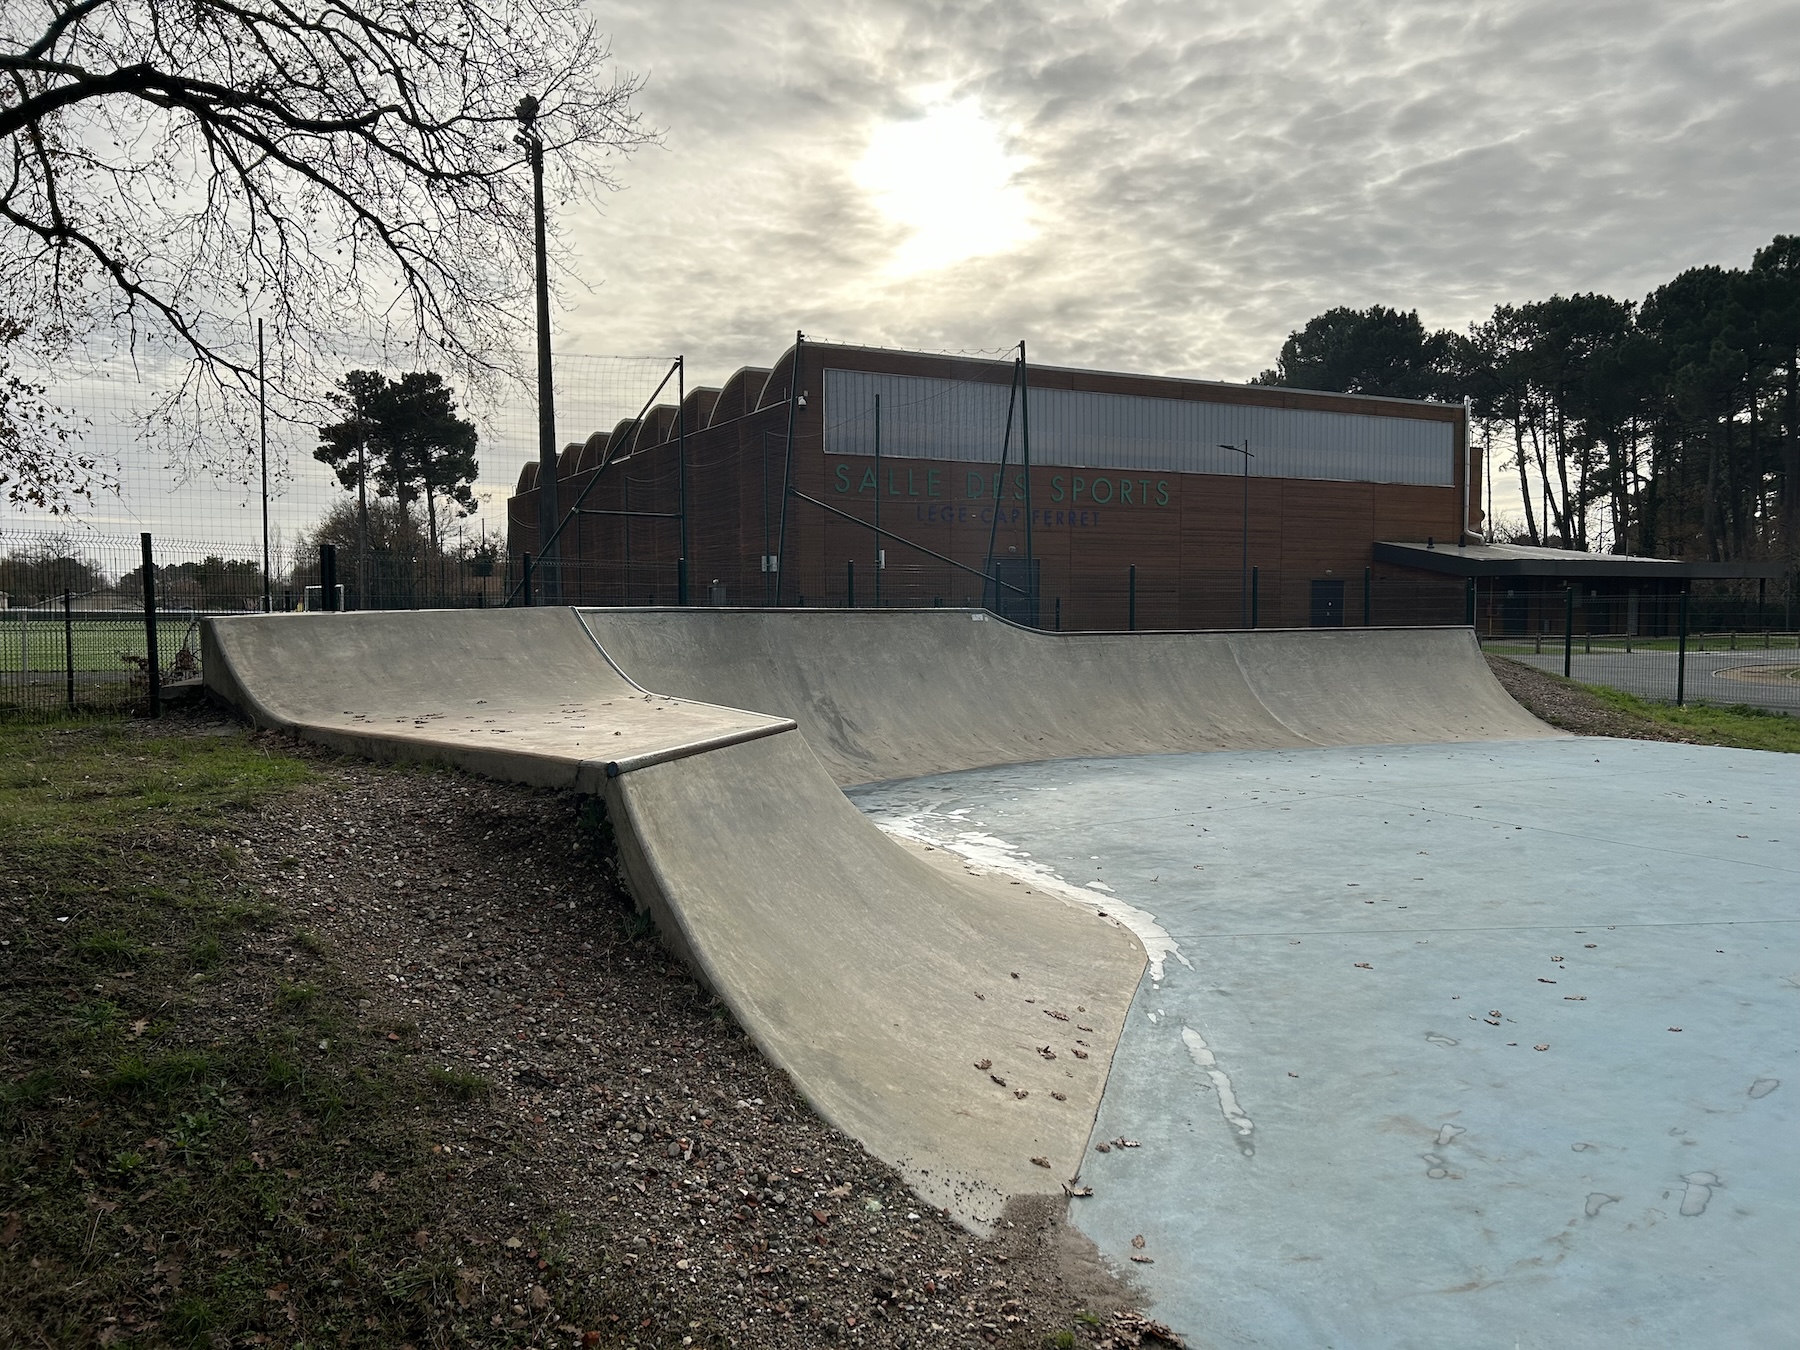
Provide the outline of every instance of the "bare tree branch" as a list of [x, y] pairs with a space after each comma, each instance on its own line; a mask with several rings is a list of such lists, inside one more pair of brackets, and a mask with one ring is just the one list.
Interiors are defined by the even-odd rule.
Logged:
[[516, 102], [528, 92], [540, 99], [552, 188], [566, 200], [612, 187], [617, 156], [653, 139], [631, 106], [640, 81], [618, 73], [583, 0], [9, 0], [0, 22], [0, 130], [13, 152], [0, 184], [0, 319], [42, 315], [10, 339], [15, 356], [56, 357], [55, 345], [122, 333], [131, 349], [192, 366], [175, 387], [240, 400], [251, 390], [253, 314], [267, 321], [275, 398], [307, 399], [336, 379], [334, 356], [399, 340], [459, 373], [494, 369], [527, 329], [532, 256], [529, 180], [512, 139]]

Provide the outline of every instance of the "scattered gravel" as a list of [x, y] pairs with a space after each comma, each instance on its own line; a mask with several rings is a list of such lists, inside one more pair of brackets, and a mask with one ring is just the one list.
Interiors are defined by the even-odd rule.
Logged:
[[[265, 742], [315, 759], [322, 781], [286, 801], [242, 852], [251, 880], [314, 936], [345, 979], [365, 992], [359, 1016], [470, 1096], [420, 1127], [462, 1171], [444, 1192], [441, 1230], [494, 1259], [466, 1264], [456, 1296], [467, 1314], [536, 1344], [883, 1345], [1043, 1345], [1049, 1334], [1072, 1329], [1079, 1343], [1135, 1344], [1147, 1322], [1127, 1312], [1132, 1292], [1067, 1222], [1063, 1202], [1015, 1203], [991, 1240], [979, 1240], [916, 1201], [892, 1171], [814, 1115], [787, 1080], [763, 1060], [722, 1007], [666, 957], [623, 893], [607, 824], [595, 801], [437, 772], [384, 768], [325, 756], [280, 737]], [[558, 1296], [581, 1284], [642, 1310], [596, 1332], [559, 1318]]]
[[1552, 725], [1576, 734], [1696, 744], [1706, 742], [1675, 728], [1610, 707], [1574, 683], [1507, 658], [1488, 655], [1488, 665], [1507, 692], [1535, 716]]

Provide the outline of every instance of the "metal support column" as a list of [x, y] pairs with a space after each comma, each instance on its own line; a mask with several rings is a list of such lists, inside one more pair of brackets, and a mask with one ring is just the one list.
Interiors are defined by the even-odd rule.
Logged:
[[1041, 627], [1036, 570], [1034, 566], [1033, 519], [1029, 425], [1029, 373], [1025, 341], [1021, 340], [1019, 346], [1019, 367], [1021, 442], [1025, 497], [1025, 569], [1026, 585], [1029, 592], [1026, 609], [1032, 628]]
[[1688, 594], [1685, 590], [1680, 593], [1678, 600], [1678, 649], [1676, 706], [1682, 706], [1685, 701], [1685, 672], [1687, 653], [1688, 629]]
[[688, 479], [685, 437], [685, 355], [678, 357], [678, 400], [677, 409], [678, 471], [679, 548], [678, 552], [677, 603], [685, 608], [689, 602], [687, 579], [687, 560], [689, 549], [688, 514]]
[[152, 535], [147, 532], [141, 534], [143, 605], [146, 630], [146, 672], [148, 684], [148, 713], [153, 719], [161, 715], [160, 662], [158, 647], [156, 581], [153, 554]]
[[335, 612], [339, 609], [337, 595], [338, 591], [336, 550], [334, 545], [323, 544], [319, 545], [321, 588], [321, 609], [326, 612]]
[[790, 387], [788, 393], [788, 413], [781, 502], [774, 567], [776, 573], [774, 581], [775, 604], [780, 606], [784, 581], [785, 547], [789, 502], [793, 487], [794, 439], [801, 391], [799, 385], [804, 334], [797, 330], [790, 373]]
[[1570, 679], [1572, 670], [1572, 633], [1575, 591], [1573, 585], [1565, 587], [1565, 618], [1563, 652], [1563, 676]]
[[65, 589], [62, 595], [64, 618], [66, 692], [67, 711], [73, 712], [75, 708], [75, 681], [72, 624], [72, 596], [70, 590]]
[[875, 550], [874, 603], [876, 608], [881, 608], [882, 575], [884, 556], [881, 533], [881, 504], [883, 492], [883, 483], [881, 469], [881, 416], [880, 397], [878, 393], [874, 397], [874, 455], [876, 484], [874, 508]]

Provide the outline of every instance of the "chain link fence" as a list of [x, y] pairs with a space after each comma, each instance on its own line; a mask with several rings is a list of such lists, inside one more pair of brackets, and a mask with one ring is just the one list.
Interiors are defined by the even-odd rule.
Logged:
[[[1599, 597], [1571, 589], [1538, 597], [1528, 633], [1503, 631], [1505, 616], [1454, 579], [1365, 573], [1347, 578], [1298, 576], [1255, 569], [1173, 578], [1131, 564], [1060, 581], [1001, 566], [991, 579], [951, 564], [888, 566], [848, 560], [840, 567], [790, 574], [780, 589], [780, 604], [813, 608], [985, 608], [1021, 624], [1050, 631], [1137, 631], [1258, 628], [1458, 626], [1469, 623], [1471, 608], [1485, 650], [1544, 670], [1655, 700], [1800, 712], [1800, 638], [1785, 595], [1777, 602], [1728, 584], [1695, 583], [1687, 593]], [[34, 716], [154, 710], [159, 699], [201, 680], [200, 620], [248, 612], [499, 607], [542, 602], [530, 559], [482, 549], [443, 549], [426, 542], [358, 551], [328, 544], [263, 572], [259, 541], [210, 542], [170, 538], [71, 538], [12, 530], [0, 536], [0, 716]], [[564, 603], [581, 605], [758, 607], [776, 603], [775, 576], [745, 569], [726, 577], [688, 575], [680, 562], [565, 566]]]
[[1694, 582], [1686, 593], [1595, 597], [1571, 587], [1537, 608], [1531, 634], [1481, 631], [1484, 650], [1552, 673], [1657, 701], [1746, 707], [1792, 715], [1800, 712], [1800, 636], [1788, 595], [1771, 600], [1764, 589], [1737, 583]]

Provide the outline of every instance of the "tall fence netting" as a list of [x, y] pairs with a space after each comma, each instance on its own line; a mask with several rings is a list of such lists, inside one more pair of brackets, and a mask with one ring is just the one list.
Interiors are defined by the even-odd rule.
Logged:
[[[477, 465], [466, 508], [440, 494], [383, 495], [371, 471], [365, 501], [314, 455], [322, 427], [345, 416], [329, 397], [349, 371], [374, 370], [394, 379], [429, 366], [412, 354], [363, 349], [319, 359], [306, 386], [289, 381], [261, 419], [254, 398], [218, 399], [201, 392], [172, 397], [191, 371], [96, 359], [47, 382], [46, 400], [62, 410], [75, 449], [94, 461], [108, 483], [56, 513], [0, 502], [0, 714], [117, 710], [142, 704], [149, 687], [150, 624], [144, 610], [143, 534], [151, 537], [159, 684], [174, 686], [199, 674], [199, 619], [258, 610], [296, 611], [326, 607], [321, 588], [321, 544], [336, 550], [338, 607], [366, 609], [472, 607], [504, 603], [518, 566], [507, 555], [507, 505], [523, 465], [539, 456], [539, 418], [528, 360], [511, 360], [453, 387], [457, 415], [475, 425]], [[552, 362], [560, 445], [637, 416], [671, 368], [671, 359], [570, 354]]]

